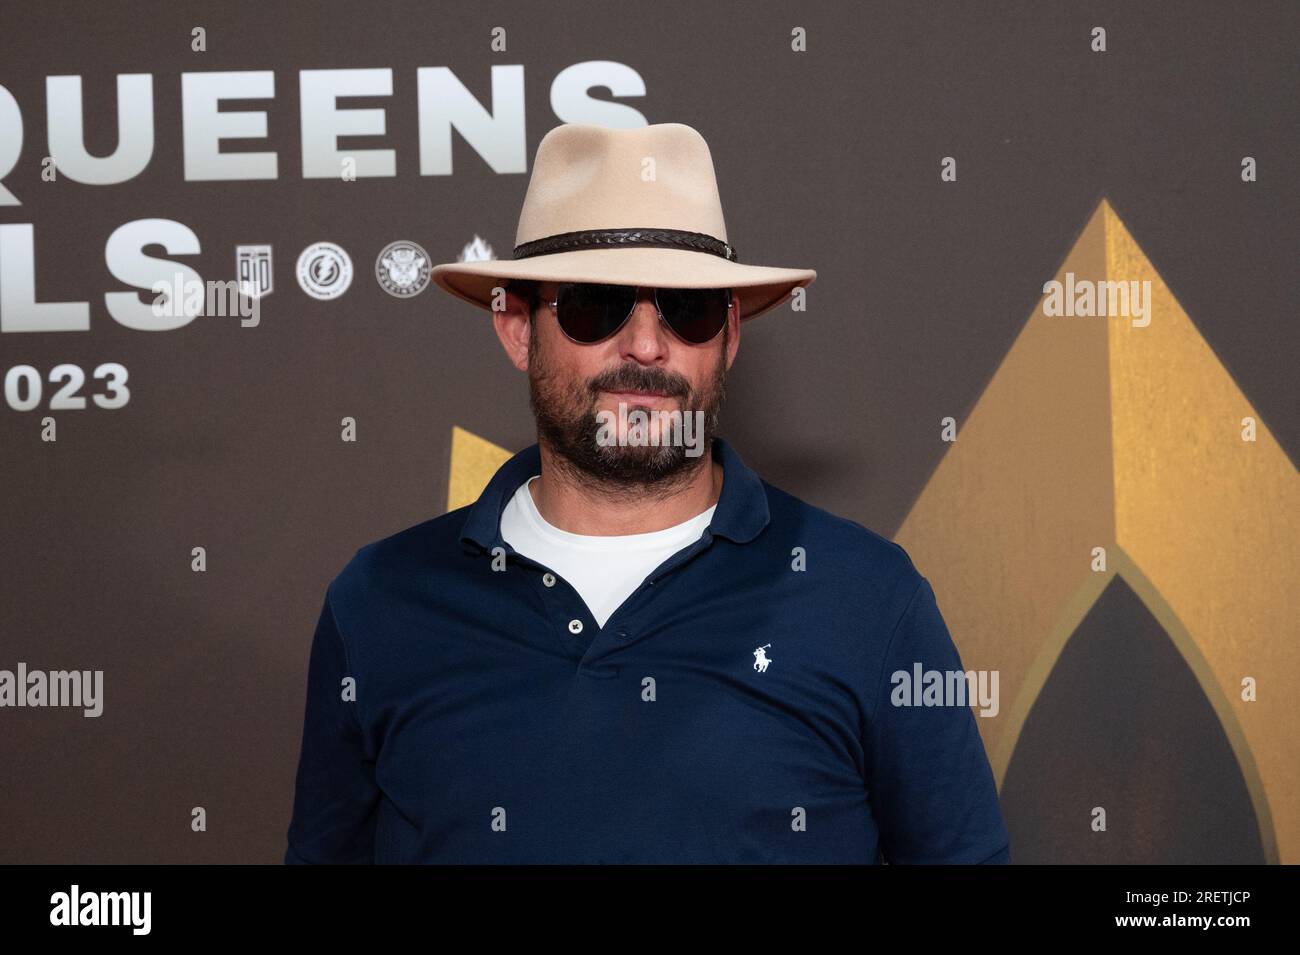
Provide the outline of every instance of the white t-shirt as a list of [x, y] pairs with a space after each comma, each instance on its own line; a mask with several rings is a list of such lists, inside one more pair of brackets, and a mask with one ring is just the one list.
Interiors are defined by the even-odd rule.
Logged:
[[503, 537], [516, 551], [551, 569], [577, 591], [601, 628], [610, 616], [643, 581], [647, 575], [669, 557], [699, 539], [712, 517], [717, 505], [680, 524], [654, 532], [619, 536], [580, 535], [563, 530], [545, 521], [537, 509], [529, 485], [541, 475], [535, 475], [519, 487], [502, 512], [500, 529]]

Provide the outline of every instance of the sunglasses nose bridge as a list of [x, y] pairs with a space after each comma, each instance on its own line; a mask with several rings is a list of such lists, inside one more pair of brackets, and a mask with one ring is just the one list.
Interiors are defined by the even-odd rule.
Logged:
[[667, 321], [661, 312], [654, 287], [636, 287], [635, 291], [636, 297], [628, 313], [620, 327], [620, 331], [627, 328], [636, 318], [638, 313], [642, 312], [645, 304], [649, 305], [648, 317], [665, 331], [670, 330]]

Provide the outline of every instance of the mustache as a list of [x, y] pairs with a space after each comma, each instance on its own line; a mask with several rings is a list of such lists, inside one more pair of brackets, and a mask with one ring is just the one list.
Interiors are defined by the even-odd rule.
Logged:
[[638, 391], [657, 392], [674, 397], [685, 397], [691, 392], [690, 383], [680, 376], [670, 374], [662, 369], [640, 368], [626, 365], [597, 376], [590, 381], [589, 388], [593, 396], [602, 391]]

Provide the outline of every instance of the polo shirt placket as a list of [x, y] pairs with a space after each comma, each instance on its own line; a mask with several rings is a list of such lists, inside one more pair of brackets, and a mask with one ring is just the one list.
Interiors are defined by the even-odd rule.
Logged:
[[497, 533], [489, 553], [500, 547], [510, 560], [519, 565], [518, 572], [529, 577], [548, 608], [553, 608], [552, 621], [563, 645], [574, 648], [575, 670], [577, 675], [599, 679], [608, 679], [619, 676], [620, 666], [616, 663], [601, 663], [637, 639], [636, 619], [639, 613], [650, 614], [656, 592], [651, 589], [657, 582], [693, 558], [712, 543], [713, 534], [706, 528], [699, 539], [667, 558], [618, 606], [601, 627], [594, 618], [582, 597], [570, 583], [552, 569], [529, 557], [519, 553]]

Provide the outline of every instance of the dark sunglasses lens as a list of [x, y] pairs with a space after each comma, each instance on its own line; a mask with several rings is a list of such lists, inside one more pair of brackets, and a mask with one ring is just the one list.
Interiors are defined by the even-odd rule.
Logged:
[[636, 289], [630, 286], [583, 283], [563, 283], [558, 290], [556, 309], [558, 323], [569, 337], [579, 342], [594, 343], [603, 340], [618, 329], [631, 311], [636, 299]]
[[727, 289], [659, 288], [657, 292], [659, 304], [665, 318], [674, 331], [686, 341], [696, 344], [703, 344], [713, 339], [721, 330], [726, 323], [731, 292]]

